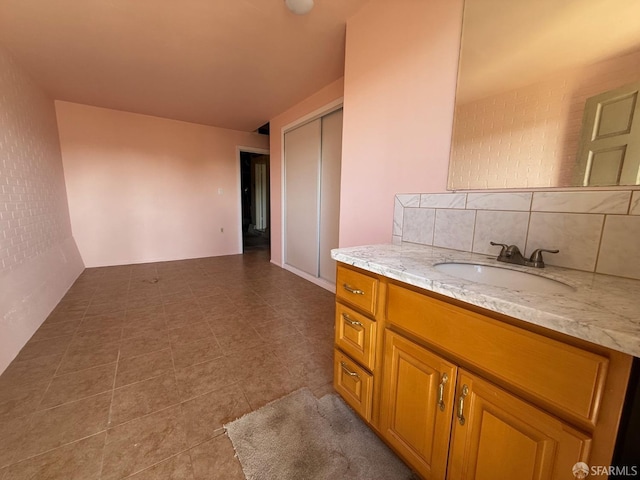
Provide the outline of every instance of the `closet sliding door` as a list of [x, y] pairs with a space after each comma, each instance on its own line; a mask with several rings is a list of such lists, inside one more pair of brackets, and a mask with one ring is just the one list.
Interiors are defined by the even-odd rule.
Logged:
[[343, 111], [341, 109], [322, 118], [321, 165], [320, 200], [320, 225], [319, 248], [319, 277], [335, 285], [336, 279], [336, 264], [330, 255], [330, 250], [338, 247], [339, 233], [340, 190], [341, 168], [342, 126]]
[[313, 276], [317, 276], [318, 270], [319, 226], [318, 220], [321, 149], [321, 118], [285, 133], [285, 263]]
[[284, 239], [284, 264], [330, 284], [335, 284], [335, 262], [330, 257], [330, 250], [338, 246], [338, 238], [342, 133], [342, 109], [288, 131], [284, 134], [285, 170], [284, 218], [285, 222]]

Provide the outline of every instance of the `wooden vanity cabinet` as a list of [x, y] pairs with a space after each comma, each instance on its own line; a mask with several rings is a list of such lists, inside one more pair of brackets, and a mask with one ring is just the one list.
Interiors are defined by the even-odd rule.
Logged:
[[[473, 307], [389, 280], [385, 302], [385, 340], [383, 364], [381, 434], [425, 479], [570, 479], [572, 466], [579, 461], [603, 465], [610, 465], [632, 359], [626, 355]], [[448, 429], [441, 425], [437, 431], [443, 432], [436, 442], [448, 446], [445, 476], [437, 461], [440, 457], [426, 455], [429, 451], [417, 438], [416, 430], [427, 433], [437, 425], [427, 420], [440, 405], [422, 396], [427, 380], [397, 367], [398, 345], [406, 352], [412, 352], [413, 365], [419, 365], [415, 359], [437, 358], [441, 366], [432, 365], [434, 379], [446, 373], [456, 379], [455, 395], [443, 395], [453, 410]], [[398, 446], [394, 419], [413, 416], [419, 419], [403, 437], [407, 445]], [[421, 392], [421, 401], [409, 399], [402, 393], [410, 388]], [[422, 385], [398, 387], [402, 383], [409, 385], [414, 380]]]
[[[459, 302], [380, 276], [339, 265], [338, 280], [348, 278], [350, 289], [362, 285], [374, 285], [375, 293], [364, 301], [351, 302], [349, 289], [342, 294], [338, 283], [336, 318], [336, 389], [370, 425], [422, 478], [438, 480], [506, 480], [528, 478], [540, 480], [573, 479], [572, 466], [579, 461], [597, 465], [610, 465], [632, 361], [630, 356]], [[349, 333], [350, 324], [343, 319], [344, 312], [350, 321], [370, 320], [374, 327], [360, 330]], [[370, 401], [359, 401], [347, 390], [370, 391]], [[358, 367], [364, 381], [343, 385], [353, 379], [352, 370]]]

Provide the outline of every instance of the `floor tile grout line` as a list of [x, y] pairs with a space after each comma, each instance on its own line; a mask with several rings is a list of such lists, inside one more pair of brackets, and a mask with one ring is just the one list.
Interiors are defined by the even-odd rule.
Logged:
[[183, 402], [179, 402], [168, 406], [166, 406], [152, 412], [146, 413], [144, 414], [113, 426], [109, 426], [104, 430], [106, 431], [121, 427], [128, 424], [150, 416], [174, 408]]
[[124, 477], [119, 477], [119, 480], [124, 480], [132, 478], [134, 476], [151, 469], [152, 468], [173, 458], [188, 452], [191, 462], [191, 457], [189, 452], [192, 447], [188, 447], [175, 453], [159, 461], [134, 472]]
[[[170, 346], [164, 346], [164, 347], [153, 350], [143, 353], [125, 357], [120, 360], [126, 361], [124, 360], [129, 361], [134, 359], [138, 359], [143, 356], [148, 355], [159, 352], [159, 351], [166, 350], [170, 348]], [[140, 338], [138, 337], [131, 337], [134, 338]], [[140, 337], [143, 336], [142, 334]]]
[[[205, 392], [189, 397], [183, 399], [182, 396], [179, 404], [181, 405], [185, 403], [190, 402], [204, 396], [235, 386], [240, 384], [241, 382], [239, 379], [238, 381], [220, 386], [214, 388]], [[242, 391], [241, 387], [240, 388]]]
[[52, 452], [59, 449], [88, 439], [103, 433], [106, 433], [107, 429], [104, 429], [74, 440], [72, 441], [61, 444], [53, 448], [48, 449], [29, 456], [6, 465], [5, 466], [6, 469], [21, 463]]
[[[184, 402], [180, 389], [178, 380], [177, 371], [175, 364], [174, 348], [173, 343], [169, 341], [173, 371], [174, 378], [176, 389], [178, 390], [177, 395], [180, 401], [179, 406], [180, 412], [180, 416], [178, 420], [182, 423], [185, 428], [184, 422], [183, 407]], [[185, 434], [185, 439], [187, 448], [186, 450], [188, 455], [192, 473], [193, 473], [193, 459], [191, 455], [191, 449], [189, 446], [189, 444]], [[163, 304], [163, 308], [165, 312], [165, 323], [166, 321], [166, 308]], [[191, 291], [190, 286], [189, 289]]]
[[116, 384], [120, 362], [120, 351], [118, 354], [116, 361], [116, 367], [111, 390], [112, 396], [111, 394], [111, 399], [109, 408], [109, 412], [107, 420], [107, 428], [111, 423], [113, 408], [113, 401], [115, 396]]
[[149, 377], [129, 383], [119, 386], [115, 387], [114, 390], [119, 390], [139, 384], [147, 381], [156, 379], [160, 377], [165, 376], [169, 374], [168, 372], [164, 372], [156, 375], [153, 375]]
[[108, 425], [106, 430], [105, 428], [104, 442], [103, 443], [101, 454], [100, 463], [99, 478], [102, 478], [102, 473], [103, 473], [106, 450], [108, 435]]
[[189, 457], [189, 461], [190, 463], [192, 476], [194, 479], [196, 478], [194, 470], [194, 463], [192, 453], [192, 448], [194, 448], [198, 445], [191, 447], [190, 446], [187, 450], [187, 453]]
[[70, 405], [70, 404], [82, 401], [103, 395], [111, 390], [109, 389], [100, 392], [89, 395], [76, 399], [71, 400], [66, 402], [49, 407], [34, 411], [33, 414], [37, 414], [47, 412], [55, 409], [61, 407]]
[[54, 373], [54, 377], [52, 377], [52, 380], [58, 379], [64, 377], [88, 371], [88, 370], [100, 368], [109, 365], [113, 364], [117, 362], [117, 360], [113, 361], [99, 364], [90, 366], [89, 367], [67, 372], [64, 372], [58, 375]]
[[177, 400], [179, 401], [169, 404], [171, 405], [166, 405], [161, 408], [133, 417], [119, 423], [116, 423], [107, 427], [107, 430], [111, 430], [125, 425], [135, 421], [161, 412], [179, 406], [183, 403], [185, 403], [181, 400]]
[[[54, 380], [57, 376], [58, 372], [64, 361], [74, 339], [75, 339], [77, 330], [80, 324], [79, 324], [74, 333], [71, 340], [65, 349], [64, 353], [63, 353], [53, 374], [42, 398], [38, 405], [39, 407], [46, 395]], [[89, 307], [87, 305], [87, 310]], [[79, 323], [82, 323], [83, 319], [82, 321]], [[85, 312], [86, 314], [86, 309]], [[83, 317], [84, 319], [84, 314]]]
[[[94, 368], [102, 367], [116, 362], [115, 360], [113, 361], [107, 362], [89, 366], [89, 367], [79, 369], [61, 373], [62, 374], [55, 373], [53, 379], [68, 375], [84, 372], [87, 370]], [[108, 342], [104, 344], [102, 345], [109, 345], [117, 342]]]

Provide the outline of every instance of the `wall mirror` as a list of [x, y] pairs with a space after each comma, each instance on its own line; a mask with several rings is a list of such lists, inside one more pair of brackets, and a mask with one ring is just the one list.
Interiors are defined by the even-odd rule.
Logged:
[[[640, 84], [640, 0], [538, 0], [531, 2], [504, 0], [465, 0], [463, 28], [448, 183], [449, 190], [621, 185], [639, 185], [640, 140], [640, 100], [637, 95]], [[593, 147], [588, 141], [626, 132], [629, 138]], [[584, 104], [592, 105], [594, 125], [583, 128], [583, 117], [589, 117]]]

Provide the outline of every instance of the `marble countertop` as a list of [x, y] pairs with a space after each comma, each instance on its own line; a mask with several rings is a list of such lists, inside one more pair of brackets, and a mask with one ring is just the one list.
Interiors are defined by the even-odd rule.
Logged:
[[[415, 244], [389, 245], [384, 244], [335, 249], [331, 253], [332, 259], [468, 303], [625, 353], [640, 357], [640, 280], [635, 280], [550, 266], [540, 269], [507, 264], [495, 261], [495, 257]], [[433, 265], [447, 262], [472, 263], [524, 271], [561, 281], [575, 287], [575, 292], [561, 293], [539, 293], [487, 285], [461, 279], [438, 271]]]

